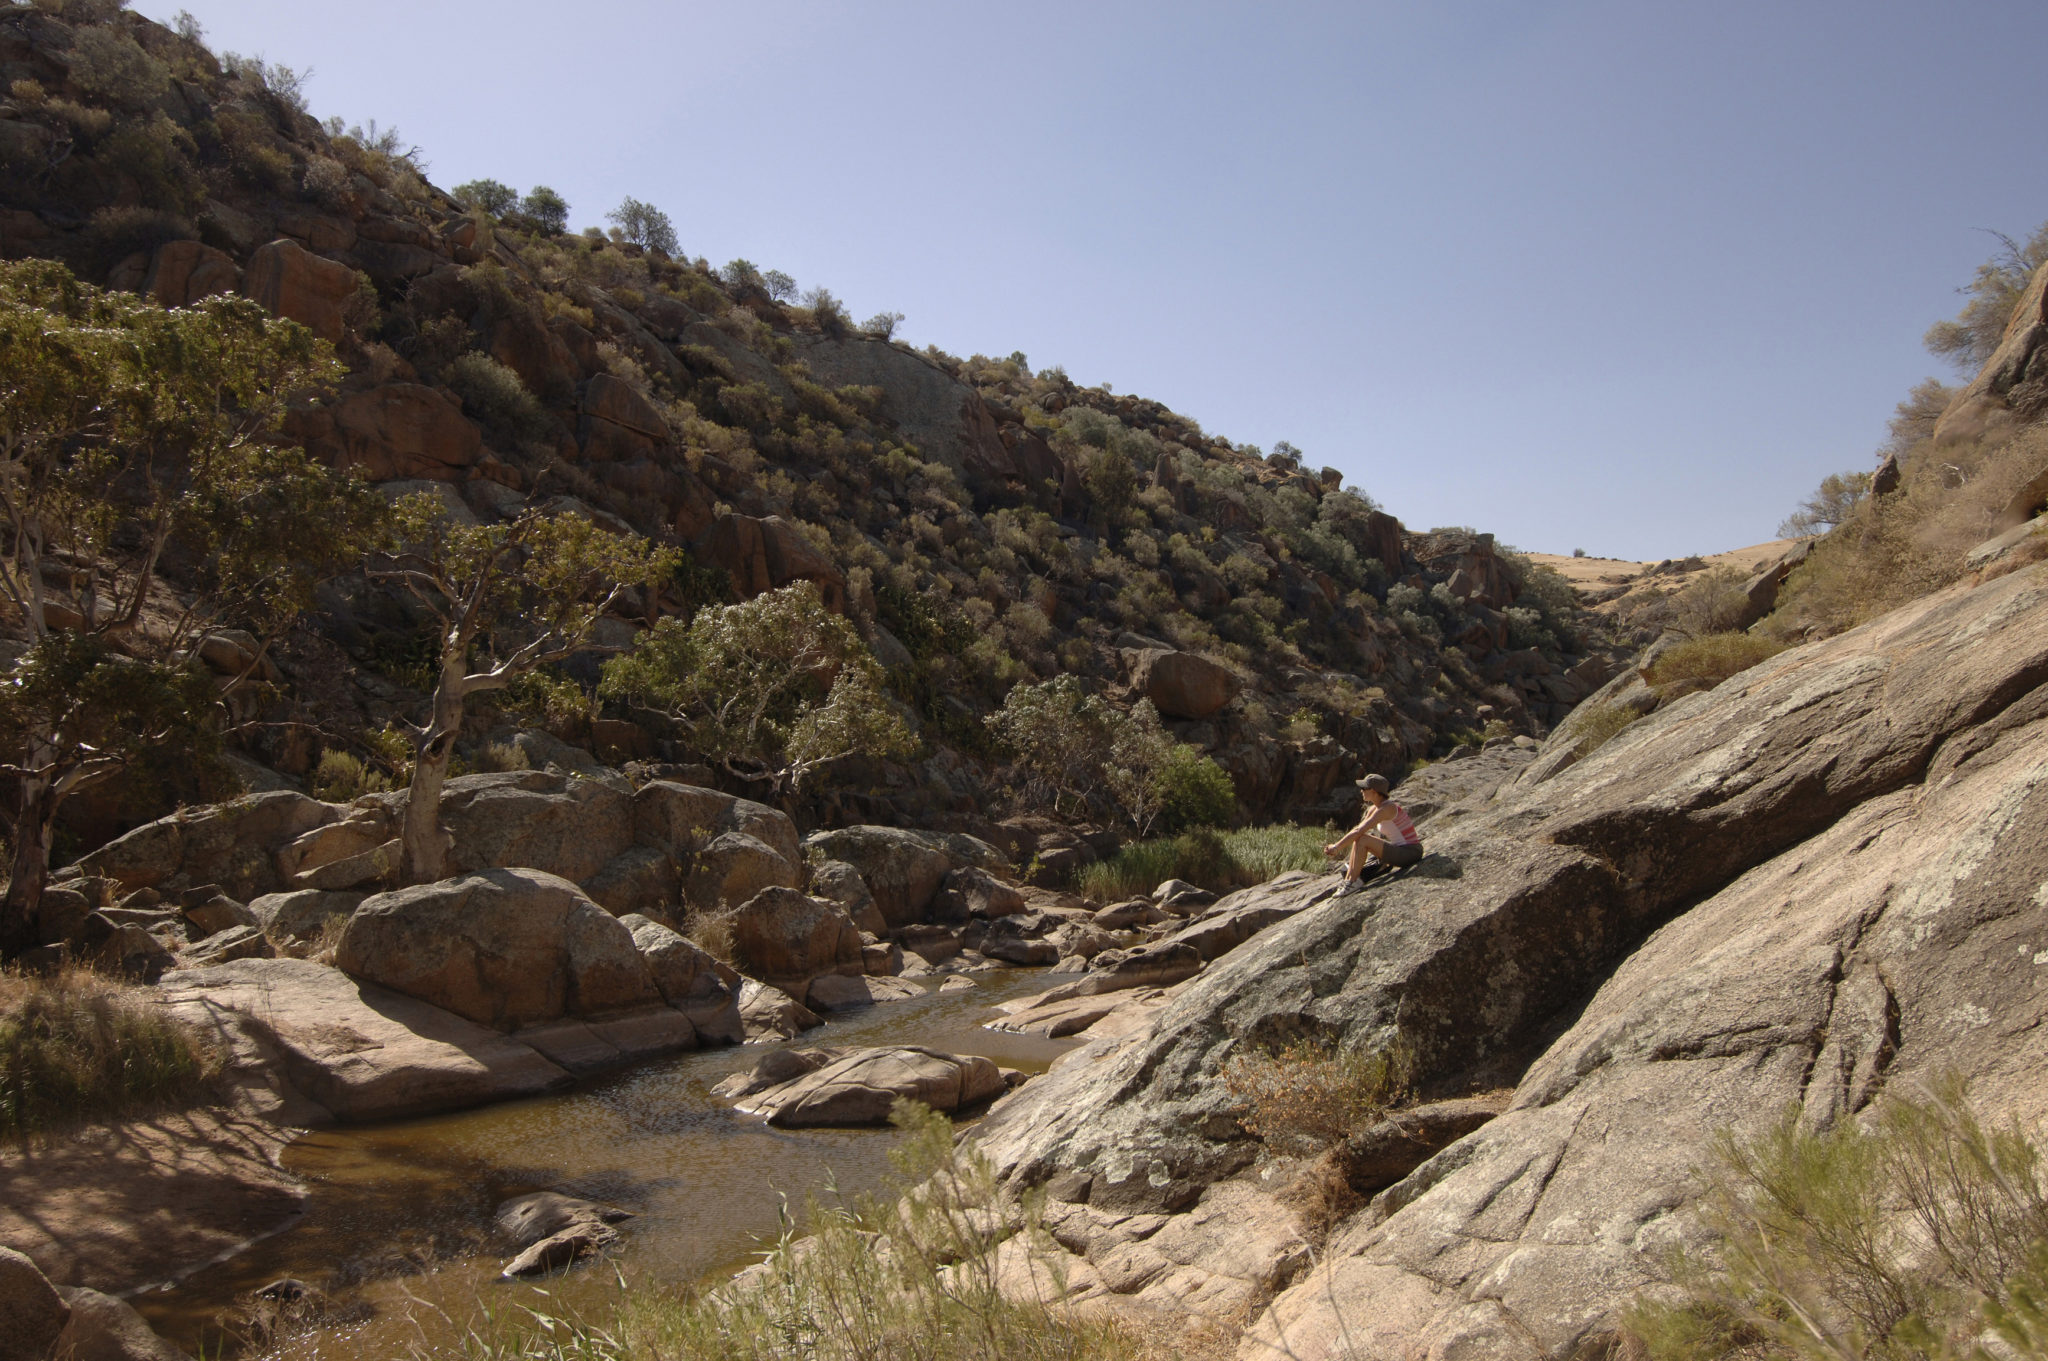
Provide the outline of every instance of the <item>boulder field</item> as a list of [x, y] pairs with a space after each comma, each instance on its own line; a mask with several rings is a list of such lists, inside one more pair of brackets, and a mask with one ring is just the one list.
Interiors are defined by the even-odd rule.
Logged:
[[[2048, 1015], [2048, 569], [2037, 567], [1930, 596], [1843, 635], [1796, 648], [1634, 724], [1587, 759], [1538, 781], [1536, 768], [1428, 826], [1424, 862], [1337, 897], [1322, 879], [1278, 880], [1255, 893], [1289, 914], [1172, 991], [1145, 1025], [1089, 1044], [998, 1104], [974, 1137], [1012, 1187], [1046, 1186], [1073, 1296], [1164, 1315], [1254, 1318], [1240, 1357], [1563, 1356], [1610, 1344], [1618, 1309], [1656, 1276], [1660, 1250], [1695, 1233], [1688, 1200], [1706, 1135], [1755, 1132], [1794, 1106], [1816, 1127], [1858, 1116], [1880, 1092], [1962, 1073], [1982, 1110], [2038, 1126], [2048, 1112], [2038, 1039]], [[1396, 1131], [1354, 1160], [1367, 1206], [1322, 1234], [1265, 1188], [1220, 1072], [1234, 1053], [1303, 1038], [1364, 1049], [1403, 1044], [1426, 1096], [1508, 1089], [1498, 1116], [1452, 1110], [1426, 1130]]]

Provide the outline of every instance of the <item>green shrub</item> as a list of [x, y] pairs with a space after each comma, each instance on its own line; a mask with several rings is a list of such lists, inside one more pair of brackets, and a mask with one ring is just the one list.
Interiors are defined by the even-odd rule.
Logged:
[[463, 399], [464, 408], [487, 427], [524, 446], [544, 439], [551, 426], [546, 412], [514, 371], [495, 359], [478, 351], [467, 351], [454, 357], [442, 372], [442, 380]]
[[566, 231], [570, 205], [559, 193], [543, 184], [531, 189], [519, 202], [519, 211], [544, 233], [557, 236]]
[[1186, 743], [1174, 743], [1153, 779], [1162, 800], [1161, 824], [1168, 830], [1226, 825], [1234, 815], [1237, 798], [1232, 780], [1217, 762]]
[[[881, 1196], [834, 1202], [811, 1201], [805, 1210], [807, 1237], [786, 1214], [783, 1233], [759, 1265], [728, 1284], [678, 1293], [628, 1290], [615, 1319], [606, 1323], [481, 1307], [458, 1352], [471, 1361], [577, 1358], [581, 1361], [1007, 1361], [1134, 1361], [1144, 1353], [1141, 1339], [1125, 1325], [1050, 1304], [1064, 1292], [1036, 1199], [1020, 1205], [1003, 1198], [990, 1160], [971, 1149], [955, 1152], [952, 1122], [914, 1103], [899, 1101], [892, 1117], [908, 1136], [892, 1156], [898, 1175]], [[1026, 1271], [1041, 1284], [1037, 1291], [1004, 1291], [1002, 1282]]]
[[146, 105], [169, 91], [170, 77], [164, 66], [148, 54], [127, 34], [108, 27], [92, 27], [77, 31], [70, 52], [69, 78], [80, 88], [117, 104]]
[[[1676, 1254], [1668, 1265], [1677, 1298], [1644, 1299], [1630, 1312], [1625, 1324], [1655, 1361], [1700, 1361], [1735, 1357], [1944, 1359], [2048, 1356], [2048, 1168], [2017, 1122], [1989, 1129], [1972, 1113], [1963, 1083], [1950, 1078], [1925, 1099], [1888, 1096], [1867, 1133], [1848, 1120], [1821, 1134], [1804, 1129], [1796, 1106], [1760, 1138], [1744, 1142], [1723, 1131], [1707, 1168], [1699, 1218], [1713, 1240], [1708, 1251]], [[1985, 1334], [1996, 1334], [2010, 1350], [1983, 1351]]]
[[1689, 680], [1704, 681], [1711, 687], [1783, 651], [1787, 645], [1784, 641], [1767, 636], [1740, 632], [1724, 632], [1693, 638], [1675, 645], [1655, 659], [1646, 678], [1651, 686], [1662, 687]]
[[330, 749], [322, 754], [309, 781], [315, 797], [328, 802], [349, 802], [365, 794], [389, 791], [391, 784], [386, 776], [369, 768], [363, 760], [347, 751]]
[[94, 1118], [112, 1118], [198, 1102], [206, 1097], [219, 1067], [218, 1058], [193, 1031], [164, 1012], [147, 993], [82, 971], [68, 971], [45, 979], [0, 972], [0, 1137], [15, 1138]]
[[483, 178], [457, 185], [451, 192], [454, 197], [465, 205], [495, 217], [502, 217], [516, 210], [519, 202], [517, 191], [495, 179]]

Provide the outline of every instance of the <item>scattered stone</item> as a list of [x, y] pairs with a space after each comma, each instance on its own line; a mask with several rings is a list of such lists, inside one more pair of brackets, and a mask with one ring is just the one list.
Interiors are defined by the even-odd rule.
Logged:
[[939, 988], [940, 993], [965, 991], [977, 989], [978, 985], [971, 979], [961, 976], [951, 976], [943, 980]]

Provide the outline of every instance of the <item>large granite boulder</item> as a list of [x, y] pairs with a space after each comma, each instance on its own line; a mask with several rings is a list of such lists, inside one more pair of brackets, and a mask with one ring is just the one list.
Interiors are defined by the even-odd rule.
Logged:
[[69, 1317], [48, 1355], [66, 1361], [188, 1361], [186, 1354], [158, 1334], [134, 1307], [122, 1299], [82, 1286], [66, 1292]]
[[266, 934], [275, 940], [310, 942], [316, 939], [332, 919], [350, 917], [366, 895], [359, 892], [332, 892], [316, 890], [297, 890], [292, 892], [264, 895], [251, 902], [249, 908]]
[[1819, 1126], [1861, 1110], [1883, 1086], [1960, 1070], [1991, 1112], [2038, 1122], [2048, 1111], [2029, 1042], [2048, 1018], [2048, 972], [2035, 968], [2039, 886], [2048, 875], [2048, 569], [2036, 567], [1920, 600], [1850, 633], [1789, 651], [1729, 682], [1666, 707], [1535, 790], [1515, 789], [1434, 839], [1421, 866], [1305, 908], [1216, 961], [1139, 1033], [1085, 1050], [1001, 1105], [979, 1131], [983, 1147], [1014, 1183], [1060, 1179], [1071, 1197], [1172, 1210], [1256, 1156], [1216, 1075], [1244, 1047], [1307, 1038], [1364, 1050], [1403, 1040], [1425, 1086], [1514, 1080], [1525, 1052], [1561, 1022], [1572, 1027], [1521, 1078], [1510, 1110], [1425, 1163], [1331, 1242], [1315, 1272], [1278, 1298], [1244, 1356], [1331, 1355], [1345, 1337], [1362, 1350], [1540, 1357], [1588, 1347], [1650, 1274], [1657, 1245], [1687, 1233], [1685, 1174], [1712, 1129], [1754, 1130], [1793, 1101]]
[[856, 977], [865, 973], [860, 932], [841, 906], [827, 900], [812, 897], [788, 887], [771, 886], [751, 897], [731, 915], [735, 956], [746, 973], [800, 997], [804, 996], [812, 979], [832, 972]]
[[81, 858], [78, 864], [86, 875], [115, 879], [123, 892], [155, 886], [170, 892], [211, 882], [243, 902], [285, 888], [273, 859], [273, 849], [325, 824], [338, 820], [344, 810], [292, 791], [276, 791], [174, 813], [133, 830]]
[[1009, 868], [1000, 852], [985, 842], [963, 834], [937, 833], [876, 826], [859, 825], [812, 834], [805, 842], [827, 860], [841, 861], [854, 866], [889, 929], [926, 921], [947, 875], [954, 870], [974, 866], [999, 873]]
[[746, 1038], [739, 1005], [739, 976], [694, 943], [669, 928], [644, 916], [629, 914], [618, 919], [630, 931], [634, 945], [640, 951], [665, 1002], [689, 1018], [701, 1042], [738, 1044]]
[[738, 1001], [747, 1044], [766, 1043], [793, 1038], [804, 1031], [823, 1024], [821, 1018], [782, 990], [753, 979], [742, 979]]
[[0, 1361], [43, 1361], [69, 1320], [70, 1308], [29, 1257], [10, 1248], [0, 1247]]
[[773, 888], [795, 893], [800, 876], [795, 866], [761, 839], [743, 832], [723, 832], [696, 852], [683, 883], [684, 898], [691, 906], [712, 911], [744, 903]]
[[696, 539], [694, 550], [699, 559], [725, 568], [742, 598], [750, 598], [799, 580], [815, 583], [826, 608], [842, 614], [845, 606], [845, 577], [836, 563], [792, 522], [773, 515], [762, 518], [730, 513], [721, 515]]
[[346, 306], [358, 289], [358, 276], [345, 265], [324, 259], [292, 241], [280, 238], [258, 248], [251, 256], [242, 280], [242, 292], [277, 315], [300, 323], [322, 339], [339, 342], [346, 330]]
[[1197, 654], [1163, 649], [1129, 649], [1122, 654], [1135, 692], [1150, 700], [1162, 716], [1192, 720], [1208, 719], [1222, 710], [1241, 689], [1237, 676], [1225, 666]]
[[359, 906], [342, 932], [335, 963], [350, 975], [443, 1008], [481, 1024], [506, 1029], [569, 1017], [596, 1016], [660, 1003], [660, 993], [629, 929], [563, 878], [537, 870], [500, 867], [369, 897]]

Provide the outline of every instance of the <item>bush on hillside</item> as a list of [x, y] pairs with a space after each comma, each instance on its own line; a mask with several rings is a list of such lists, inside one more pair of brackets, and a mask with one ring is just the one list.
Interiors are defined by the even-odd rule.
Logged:
[[192, 1030], [165, 1014], [149, 990], [129, 987], [80, 970], [69, 970], [44, 979], [0, 972], [0, 1138], [18, 1138], [88, 1120], [109, 1119], [196, 1103], [208, 1097], [220, 1060]]
[[454, 197], [465, 205], [496, 217], [502, 217], [516, 210], [519, 202], [517, 191], [495, 179], [483, 178], [457, 185], [451, 192]]
[[455, 356], [441, 372], [442, 381], [463, 400], [464, 409], [492, 432], [502, 435], [516, 445], [529, 445], [544, 441], [552, 428], [548, 414], [514, 371], [489, 355], [468, 350]]
[[1967, 573], [1967, 551], [1997, 532], [1999, 512], [2031, 477], [2048, 468], [2048, 429], [2036, 425], [2008, 438], [1984, 442], [1920, 443], [1902, 459], [1900, 491], [1860, 501], [1840, 526], [1815, 544], [1807, 559], [1788, 578], [1767, 628], [1784, 637], [1838, 632], [1961, 579]]
[[677, 235], [670, 219], [666, 213], [652, 205], [628, 196], [619, 206], [606, 214], [606, 219], [614, 225], [621, 239], [649, 250], [657, 250], [672, 257], [679, 249]]
[[2023, 244], [2002, 233], [1991, 233], [2000, 243], [2000, 251], [1980, 266], [1974, 279], [1962, 291], [1970, 298], [1956, 318], [1936, 323], [1925, 335], [1924, 342], [1930, 352], [1950, 360], [1965, 376], [1973, 376], [1993, 354], [2035, 269], [2048, 259], [2048, 223], [2042, 224]]
[[1846, 1119], [1824, 1133], [1805, 1129], [1796, 1106], [1756, 1140], [1720, 1134], [1706, 1170], [1699, 1220], [1710, 1236], [1709, 1250], [1676, 1254], [1668, 1263], [1675, 1296], [1643, 1299], [1626, 1323], [1654, 1361], [1709, 1361], [1740, 1357], [1941, 1359], [2048, 1356], [2048, 1165], [2017, 1121], [1989, 1128], [1974, 1114], [1962, 1082], [1951, 1078], [1926, 1097], [1887, 1096], [1867, 1132]]
[[1780, 524], [1778, 532], [1782, 538], [1806, 537], [1832, 529], [1846, 520], [1858, 502], [1868, 494], [1873, 478], [1869, 471], [1850, 471], [1826, 475], [1814, 493]]
[[544, 233], [558, 235], [566, 231], [570, 205], [559, 193], [544, 185], [537, 185], [520, 200], [519, 211]]
[[1646, 683], [1660, 688], [1684, 681], [1700, 681], [1711, 687], [1783, 651], [1787, 645], [1784, 641], [1770, 636], [1736, 632], [1725, 632], [1700, 636], [1675, 645], [1657, 657], [1649, 669]]

